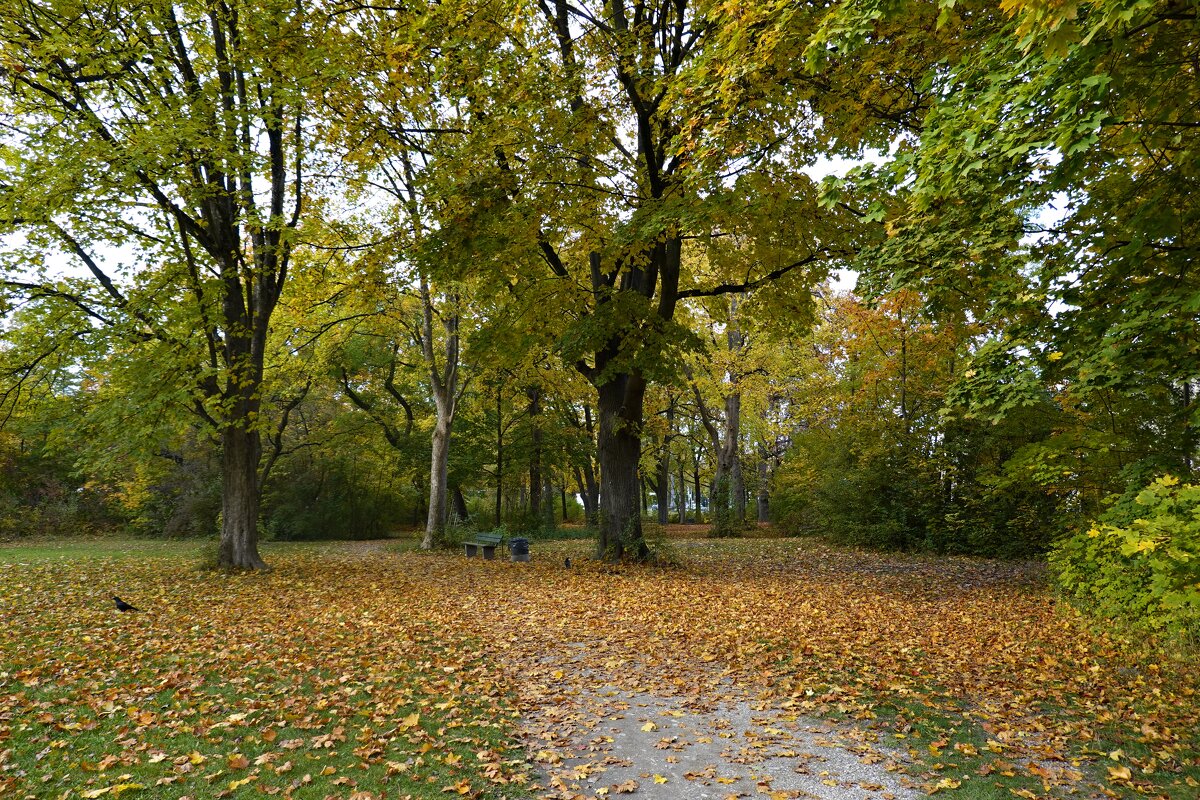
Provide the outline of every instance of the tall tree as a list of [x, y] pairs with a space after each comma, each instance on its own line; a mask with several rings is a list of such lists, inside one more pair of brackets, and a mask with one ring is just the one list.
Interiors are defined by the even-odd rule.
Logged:
[[[9, 239], [4, 288], [27, 302], [72, 305], [88, 317], [89, 328], [64, 334], [111, 338], [116, 356], [153, 364], [151, 371], [219, 433], [222, 455], [223, 497], [220, 563], [231, 568], [264, 568], [257, 546], [264, 356], [271, 319], [287, 280], [303, 206], [308, 96], [320, 81], [319, 69], [340, 59], [314, 56], [323, 26], [307, 5], [277, 0], [260, 3], [151, 0], [136, 4], [94, 5], [67, 0], [0, 3], [2, 67], [11, 87], [0, 102], [7, 134], [0, 185], [0, 232], [23, 231], [25, 242]], [[42, 254], [56, 251], [73, 260], [77, 277], [55, 276], [40, 267]]]
[[[492, 101], [472, 132], [470, 197], [479, 198], [479, 186], [499, 187], [507, 204], [492, 194], [486, 213], [475, 215], [476, 225], [502, 221], [542, 262], [540, 275], [529, 266], [509, 283], [518, 294], [549, 280], [565, 299], [560, 351], [597, 388], [599, 469], [601, 478], [599, 554], [607, 559], [645, 558], [649, 553], [641, 534], [638, 472], [647, 384], [671, 374], [676, 350], [690, 339], [673, 318], [681, 299], [737, 292], [779, 279], [806, 286], [821, 276], [842, 247], [841, 227], [818, 214], [812, 183], [799, 168], [831, 140], [808, 102], [816, 87], [781, 81], [773, 69], [738, 77], [728, 70], [728, 48], [757, 36], [755, 16], [720, 3], [540, 0], [530, 18], [511, 30], [508, 46], [514, 60], [487, 84]], [[759, 245], [737, 270], [712, 281], [698, 281], [683, 259], [685, 243], [698, 237], [719, 238], [739, 229]], [[467, 96], [481, 109], [477, 83], [467, 87]]]
[[[903, 48], [915, 29], [905, 19], [939, 13], [941, 34], [959, 40], [955, 54], [928, 68], [922, 82], [937, 89], [936, 100], [920, 118], [910, 144], [887, 164], [852, 175], [843, 188], [892, 193], [876, 207], [893, 236], [863, 260], [874, 267], [876, 290], [892, 285], [919, 288], [938, 312], [967, 306], [976, 317], [1005, 316], [1009, 322], [1003, 339], [980, 351], [957, 391], [979, 416], [998, 420], [1039, 404], [1046, 386], [1064, 387], [1084, 427], [1066, 431], [1081, 459], [1100, 452], [1088, 428], [1109, 429], [1115, 438], [1103, 447], [1127, 450], [1126, 477], [1137, 484], [1154, 470], [1194, 471], [1197, 452], [1197, 345], [1200, 334], [1194, 309], [1200, 278], [1195, 268], [1200, 215], [1196, 205], [1200, 86], [1195, 79], [1199, 11], [1193, 2], [1126, 2], [881, 3], [870, 0], [839, 7], [811, 51], [824, 63], [833, 52], [852, 60], [876, 47]], [[1154, 443], [1138, 434], [1155, 429]]]

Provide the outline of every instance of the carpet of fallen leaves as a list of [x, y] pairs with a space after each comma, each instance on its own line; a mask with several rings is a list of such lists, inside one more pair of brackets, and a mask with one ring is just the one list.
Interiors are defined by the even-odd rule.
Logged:
[[[270, 551], [271, 573], [220, 576], [168, 557], [0, 563], [0, 797], [240, 797], [577, 796], [583, 792], [551, 769], [573, 737], [570, 699], [602, 685], [710, 705], [732, 696], [884, 730], [894, 745], [920, 736], [923, 714], [978, 730], [978, 744], [920, 738], [927, 789], [953, 794], [958, 781], [937, 780], [938, 756], [971, 755], [980, 775], [1018, 773], [1036, 776], [1042, 791], [1012, 790], [1017, 796], [1196, 796], [1198, 710], [1197, 673], [1186, 659], [1155, 660], [1142, 644], [1090, 629], [1070, 610], [1055, 604], [1037, 565], [867, 554], [796, 540], [674, 541], [679, 568], [615, 568], [587, 559], [589, 542], [535, 543], [532, 563], [396, 552], [383, 545], [331, 547], [321, 553]], [[146, 610], [118, 615], [109, 597], [114, 592]]]

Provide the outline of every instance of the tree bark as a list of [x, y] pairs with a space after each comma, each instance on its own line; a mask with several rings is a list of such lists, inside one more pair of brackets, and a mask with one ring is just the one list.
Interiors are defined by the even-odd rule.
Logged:
[[219, 563], [222, 567], [240, 569], [265, 569], [266, 565], [258, 553], [257, 523], [259, 512], [259, 494], [258, 473], [261, 444], [258, 432], [231, 426], [222, 432], [222, 465], [223, 481], [222, 504], [222, 527], [219, 545]]
[[659, 523], [665, 525], [669, 523], [670, 503], [670, 475], [669, 452], [664, 449], [657, 466], [657, 484], [655, 488], [657, 500], [657, 514]]
[[[584, 502], [587, 525], [598, 527], [600, 511], [599, 507], [600, 485], [594, 465], [589, 455], [582, 468], [584, 481], [581, 485], [585, 498]], [[584, 404], [584, 425], [590, 442], [595, 440], [595, 425], [590, 405]]]
[[679, 513], [679, 520], [680, 524], [688, 524], [687, 513], [687, 496], [688, 490], [687, 486], [683, 460], [681, 458], [678, 468], [678, 488], [679, 492], [677, 504]]
[[428, 513], [425, 532], [421, 545], [422, 549], [432, 549], [444, 531], [447, 518], [448, 461], [452, 427], [458, 400], [459, 320], [457, 296], [449, 298], [449, 303], [453, 308], [442, 315], [445, 339], [442, 364], [439, 369], [434, 350], [432, 294], [426, 278], [422, 276], [420, 282], [423, 316], [420, 340], [429, 375], [434, 397], [436, 413], [435, 424], [431, 439], [431, 463]]
[[541, 453], [542, 435], [540, 424], [541, 407], [540, 402], [540, 390], [537, 386], [527, 389], [527, 395], [529, 402], [527, 413], [529, 418], [530, 428], [530, 440], [531, 444], [529, 466], [529, 513], [531, 523], [540, 524], [542, 511], [541, 507], [543, 494], [542, 487]]
[[441, 398], [436, 399], [437, 412], [435, 424], [431, 439], [431, 461], [429, 502], [426, 528], [421, 547], [428, 550], [433, 548], [438, 537], [444, 530], [447, 517], [448, 460], [453, 412], [447, 410]]
[[734, 533], [744, 525], [746, 506], [746, 496], [740, 448], [741, 392], [736, 392], [726, 397], [726, 422], [721, 457], [728, 479], [729, 502], [727, 508], [731, 511], [728, 521], [730, 533]]
[[641, 378], [628, 374], [617, 374], [599, 387], [599, 436], [598, 449], [600, 472], [602, 480], [597, 558], [616, 562], [626, 557], [644, 561], [650, 554], [643, 537], [639, 509], [640, 492], [638, 468], [645, 383]]
[[770, 522], [769, 494], [770, 474], [770, 466], [768, 462], [769, 455], [765, 446], [760, 446], [761, 457], [757, 467], [758, 483], [756, 518], [759, 523]]
[[497, 528], [502, 524], [503, 483], [504, 467], [504, 435], [502, 393], [501, 387], [497, 384], [496, 397], [496, 407], [497, 417], [496, 428], [497, 450], [496, 485], [494, 523]]

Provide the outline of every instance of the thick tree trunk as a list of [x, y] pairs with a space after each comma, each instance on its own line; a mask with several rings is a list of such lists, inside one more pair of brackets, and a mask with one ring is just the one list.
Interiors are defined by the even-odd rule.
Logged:
[[448, 496], [450, 465], [450, 429], [454, 422], [454, 397], [434, 397], [437, 405], [437, 418], [433, 425], [432, 448], [430, 454], [430, 511], [425, 523], [425, 539], [421, 540], [421, 549], [432, 549], [446, 525], [446, 503]]
[[640, 440], [645, 384], [639, 377], [626, 374], [617, 374], [599, 388], [599, 433], [598, 450], [601, 479], [599, 534], [597, 557], [615, 562], [626, 557], [640, 561], [648, 558], [649, 552], [642, 535], [639, 507], [640, 493], [638, 466], [640, 455]]
[[452, 402], [437, 398], [437, 414], [432, 437], [430, 482], [428, 514], [425, 533], [421, 545], [422, 549], [432, 549], [437, 538], [444, 529], [447, 517], [448, 462], [452, 419]]
[[459, 320], [457, 295], [446, 299], [454, 313], [444, 313], [441, 320], [445, 338], [444, 344], [443, 363], [439, 370], [434, 350], [433, 313], [432, 293], [424, 275], [419, 282], [424, 316], [420, 340], [433, 392], [436, 412], [435, 424], [431, 439], [431, 463], [428, 512], [425, 533], [421, 545], [423, 549], [431, 549], [443, 533], [447, 519], [448, 473], [448, 462], [451, 434], [458, 398]]
[[258, 471], [261, 448], [259, 433], [231, 425], [222, 432], [222, 458], [223, 480], [222, 513], [223, 517], [219, 548], [219, 564], [224, 568], [247, 569], [265, 569], [267, 565], [259, 556], [257, 526], [259, 507]]

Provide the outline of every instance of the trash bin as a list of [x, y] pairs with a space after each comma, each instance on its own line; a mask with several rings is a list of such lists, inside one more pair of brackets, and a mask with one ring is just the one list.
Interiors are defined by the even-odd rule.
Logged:
[[529, 541], [526, 537], [515, 537], [510, 539], [509, 543], [511, 556], [511, 560], [515, 562], [526, 562], [530, 561]]

